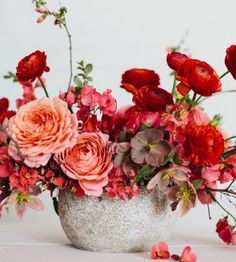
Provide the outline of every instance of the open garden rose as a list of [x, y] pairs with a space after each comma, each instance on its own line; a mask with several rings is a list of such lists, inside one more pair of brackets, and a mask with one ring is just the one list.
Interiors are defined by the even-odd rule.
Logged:
[[133, 94], [135, 94], [137, 90], [138, 90], [142, 87], [147, 85], [158, 86], [160, 83], [160, 79], [158, 75], [153, 70], [143, 69], [139, 69], [135, 68], [127, 71], [122, 75], [122, 79], [121, 86], [123, 88], [127, 91]]
[[86, 194], [89, 195], [99, 196], [103, 193], [103, 188], [108, 182], [108, 174], [112, 168], [113, 164], [111, 159], [111, 155], [107, 149], [109, 138], [107, 134], [99, 133], [86, 132], [78, 135], [76, 146], [75, 144], [73, 147], [67, 149], [63, 152], [54, 156], [55, 160], [60, 166], [64, 173], [70, 178], [78, 180], [80, 185]]
[[47, 57], [44, 52], [38, 50], [25, 57], [19, 62], [17, 67], [16, 70], [16, 74], [18, 81], [23, 82], [30, 80], [30, 81], [34, 81], [37, 77], [41, 77], [44, 72], [49, 72], [50, 70], [46, 63], [46, 59]]
[[219, 77], [215, 71], [210, 65], [205, 62], [195, 59], [188, 59], [178, 68], [177, 75], [177, 81], [178, 79], [181, 83], [177, 86], [177, 90], [183, 95], [187, 94], [190, 90], [192, 90], [196, 93], [202, 96], [210, 96], [215, 93], [221, 91], [221, 82], [219, 78]]
[[52, 154], [62, 152], [68, 147], [75, 145], [77, 134], [77, 121], [76, 116], [72, 114], [68, 109], [67, 104], [58, 98], [51, 99], [47, 98], [40, 98], [42, 99], [35, 100], [25, 105], [21, 106], [16, 116], [12, 117], [10, 120], [8, 128], [8, 132], [12, 139], [9, 145], [9, 153], [14, 159], [19, 160], [23, 158], [25, 164], [31, 167], [37, 167], [46, 165]]

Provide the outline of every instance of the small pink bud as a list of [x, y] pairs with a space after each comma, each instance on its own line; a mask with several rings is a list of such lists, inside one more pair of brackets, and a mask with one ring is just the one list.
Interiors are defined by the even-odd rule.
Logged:
[[42, 23], [45, 19], [47, 17], [44, 16], [39, 17], [36, 21], [38, 23]]
[[47, 11], [43, 8], [36, 8], [35, 11], [39, 13], [43, 14]]

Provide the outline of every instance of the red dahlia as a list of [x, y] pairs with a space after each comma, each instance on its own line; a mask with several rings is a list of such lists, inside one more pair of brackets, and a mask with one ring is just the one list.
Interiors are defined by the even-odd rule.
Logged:
[[192, 165], [203, 167], [211, 166], [218, 163], [219, 159], [222, 155], [224, 151], [224, 140], [222, 135], [215, 127], [208, 125], [202, 125], [198, 126], [189, 126], [186, 128], [185, 139], [184, 144], [183, 142], [184, 151], [186, 159], [190, 161]]
[[16, 75], [18, 79], [18, 81], [23, 82], [30, 80], [30, 81], [34, 81], [37, 77], [41, 77], [44, 72], [49, 72], [50, 68], [47, 66], [46, 61], [47, 55], [46, 57], [45, 52], [41, 52], [37, 50], [33, 53], [25, 57], [19, 62], [17, 67], [16, 70]]
[[148, 85], [158, 86], [160, 83], [160, 79], [158, 75], [158, 74], [155, 73], [155, 71], [146, 69], [130, 69], [123, 74], [122, 77], [121, 87], [125, 89], [127, 91], [133, 94], [135, 94], [137, 90], [138, 90], [142, 87]]

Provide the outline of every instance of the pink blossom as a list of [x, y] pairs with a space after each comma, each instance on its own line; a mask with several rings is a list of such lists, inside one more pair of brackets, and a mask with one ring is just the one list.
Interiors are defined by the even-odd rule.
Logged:
[[221, 239], [226, 243], [229, 245], [230, 244], [236, 245], [235, 244], [236, 232], [233, 232], [233, 226], [231, 226], [228, 222], [227, 218], [223, 218], [218, 221], [216, 225], [216, 231]]
[[28, 104], [27, 103], [32, 101], [36, 99], [36, 97], [34, 93], [34, 89], [32, 85], [32, 82], [28, 81], [29, 82], [19, 83], [22, 85], [23, 91], [23, 99], [17, 99], [16, 102], [16, 106], [18, 110], [22, 105]]
[[96, 105], [97, 105], [101, 95], [97, 92], [95, 88], [91, 86], [83, 86], [83, 88], [81, 90], [79, 97], [78, 96], [79, 101], [79, 105], [87, 106], [91, 109], [94, 109]]
[[206, 113], [200, 108], [196, 106], [194, 107], [193, 107], [190, 111], [188, 115], [188, 120], [191, 124], [200, 125], [205, 125], [209, 124], [211, 120], [210, 119]]
[[59, 96], [59, 98], [66, 102], [68, 106], [69, 107], [70, 107], [77, 102], [77, 96], [75, 94], [75, 87], [71, 86], [70, 87], [67, 93], [61, 93]]
[[117, 107], [117, 103], [116, 99], [112, 97], [111, 92], [113, 92], [109, 89], [103, 93], [99, 98], [98, 102], [99, 106], [103, 113], [104, 114], [109, 116], [113, 116], [115, 114]]
[[220, 169], [221, 165], [220, 164], [216, 164], [218, 165], [215, 165], [211, 167], [202, 169], [202, 173], [201, 177], [205, 179], [207, 183], [211, 183], [217, 181], [219, 178], [221, 173]]
[[40, 199], [36, 197], [37, 193], [34, 192], [34, 191], [30, 193], [28, 192], [19, 192], [18, 190], [14, 190], [9, 197], [6, 202], [5, 207], [9, 207], [13, 205], [15, 205], [15, 214], [17, 219], [21, 219], [25, 214], [28, 208], [29, 207], [33, 209], [33, 210], [40, 211], [44, 208], [43, 204]]
[[42, 14], [46, 12], [46, 9], [44, 8], [36, 8], [35, 11]]
[[181, 256], [174, 254], [170, 257], [174, 260], [181, 262], [195, 262], [197, 261], [197, 257], [195, 253], [193, 253], [190, 246], [186, 246], [183, 251], [181, 255]]
[[151, 252], [151, 258], [154, 259], [169, 259], [170, 257], [169, 249], [167, 244], [164, 242], [160, 242], [160, 243], [153, 245]]
[[8, 148], [6, 146], [2, 146], [1, 148], [0, 146], [0, 177], [9, 177], [12, 172], [13, 168], [13, 164], [10, 162], [10, 158], [8, 154]]
[[46, 18], [46, 16], [44, 15], [40, 16], [36, 21], [38, 23], [42, 23]]

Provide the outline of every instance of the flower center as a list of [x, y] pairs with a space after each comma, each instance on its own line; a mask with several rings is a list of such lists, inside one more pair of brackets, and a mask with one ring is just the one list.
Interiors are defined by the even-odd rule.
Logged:
[[173, 177], [174, 174], [176, 174], [176, 171], [174, 170], [170, 170], [172, 171], [167, 171], [163, 173], [162, 178], [162, 179], [167, 180]]
[[19, 192], [17, 196], [17, 202], [19, 206], [22, 206], [24, 202], [28, 202], [30, 197], [28, 192], [23, 193], [25, 192]]
[[194, 197], [194, 193], [192, 189], [193, 188], [190, 188], [186, 185], [184, 185], [180, 187], [178, 193], [177, 191], [176, 196], [177, 200], [181, 200], [185, 202], [186, 203], [190, 202]]
[[25, 175], [25, 178], [28, 179], [32, 176], [31, 175], [28, 171]]

